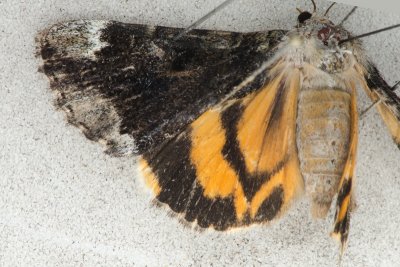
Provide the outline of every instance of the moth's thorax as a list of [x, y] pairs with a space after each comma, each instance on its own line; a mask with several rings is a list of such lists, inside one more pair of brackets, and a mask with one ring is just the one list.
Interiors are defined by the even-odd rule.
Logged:
[[[332, 199], [336, 193], [348, 154], [350, 142], [351, 112], [351, 99], [352, 89], [350, 85], [360, 77], [357, 71], [359, 55], [362, 55], [362, 51], [358, 43], [347, 43], [340, 44], [340, 41], [349, 38], [349, 33], [341, 27], [335, 25], [327, 19], [313, 17], [302, 23], [297, 27], [287, 33], [279, 48], [277, 69], [287, 73], [289, 78], [294, 73], [299, 73], [300, 83], [297, 106], [296, 140], [300, 169], [304, 183], [306, 195], [311, 199], [312, 213], [315, 217], [325, 217], [329, 209]], [[300, 70], [292, 73], [293, 69]]]
[[344, 72], [352, 67], [355, 61], [354, 54], [354, 47], [349, 43], [340, 44], [340, 41], [349, 37], [349, 33], [341, 27], [335, 25], [327, 19], [321, 18], [311, 18], [290, 31], [285, 37], [283, 42], [285, 53], [285, 60], [289, 63], [298, 68], [312, 68], [330, 74], [336, 74]]

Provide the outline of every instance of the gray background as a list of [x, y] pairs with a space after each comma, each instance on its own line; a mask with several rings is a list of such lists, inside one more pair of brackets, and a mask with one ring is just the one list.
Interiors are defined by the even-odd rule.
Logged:
[[[134, 264], [138, 266], [252, 265], [289, 266], [336, 266], [338, 259], [338, 246], [329, 236], [333, 219], [333, 211], [326, 220], [313, 221], [309, 215], [308, 204], [304, 199], [296, 203], [285, 217], [268, 227], [255, 227], [226, 234], [210, 231], [199, 233], [184, 227], [164, 211], [149, 204], [150, 196], [135, 175], [135, 160], [131, 158], [112, 158], [104, 154], [100, 146], [86, 140], [77, 128], [67, 125], [62, 113], [54, 111], [46, 77], [36, 71], [41, 61], [34, 57], [35, 51], [34, 39], [36, 32], [58, 22], [82, 18], [119, 20], [129, 22], [169, 26], [186, 26], [217, 5], [211, 0], [183, 1], [162, 0], [70, 1], [39, 0], [35, 1], [3, 0], [0, 4], [0, 248], [0, 266], [125, 266]], [[373, 110], [359, 123], [360, 136], [356, 194], [359, 208], [352, 215], [349, 247], [343, 259], [343, 266], [394, 266], [400, 262], [400, 153], [393, 143], [377, 113]], [[201, 26], [210, 29], [252, 31], [280, 28], [287, 29], [294, 25], [297, 15], [295, 7], [308, 8], [312, 5], [307, 1], [238, 0]], [[377, 64], [387, 81], [391, 84], [400, 79], [400, 30], [396, 30], [364, 39], [366, 51]], [[400, 22], [400, 16], [360, 8], [349, 20], [346, 27], [355, 33], [361, 33]], [[338, 22], [352, 7], [339, 5], [332, 10], [331, 18]], [[360, 94], [360, 110], [369, 105], [364, 95]], [[319, 10], [324, 10], [330, 3], [318, 1]]]
[[358, 5], [363, 7], [381, 10], [385, 10], [386, 11], [399, 13], [400, 9], [400, 4], [398, 0], [378, 0], [380, 1], [372, 0], [340, 0], [336, 2], [353, 5]]

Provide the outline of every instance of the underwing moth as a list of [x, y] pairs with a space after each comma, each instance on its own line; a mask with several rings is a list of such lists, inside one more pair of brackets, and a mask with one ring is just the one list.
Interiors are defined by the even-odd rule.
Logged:
[[87, 138], [105, 145], [105, 153], [115, 156], [137, 155], [139, 172], [154, 194], [155, 203], [166, 205], [182, 220], [201, 228], [212, 228], [220, 231], [257, 224], [266, 224], [282, 215], [297, 197], [303, 194], [310, 200], [312, 215], [317, 218], [325, 218], [335, 196], [335, 216], [332, 236], [338, 239], [343, 249], [347, 242], [352, 204], [358, 134], [357, 90], [362, 87], [374, 103], [396, 144], [400, 147], [400, 100], [365, 54], [360, 39], [352, 39], [352, 33], [315, 11], [300, 11], [297, 25], [289, 30], [273, 30], [261, 32], [233, 32], [193, 29], [180, 36], [184, 29], [133, 24], [101, 20], [82, 20], [59, 23], [39, 33], [37, 38], [38, 54], [44, 62], [41, 69], [50, 81], [50, 88], [55, 93], [55, 106], [64, 112], [69, 123], [79, 128]]

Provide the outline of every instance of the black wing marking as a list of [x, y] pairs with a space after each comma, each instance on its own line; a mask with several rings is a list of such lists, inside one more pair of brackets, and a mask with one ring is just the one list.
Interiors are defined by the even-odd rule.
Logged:
[[[272, 48], [286, 32], [282, 31], [239, 33], [203, 30], [194, 30], [175, 42], [173, 38], [181, 29], [121, 23], [112, 21], [102, 21], [82, 20], [58, 24], [38, 35], [39, 52], [44, 61], [43, 72], [49, 77], [52, 89], [56, 94], [56, 106], [64, 110], [70, 123], [82, 129], [87, 138], [104, 143], [108, 147], [107, 152], [114, 155], [156, 153], [155, 148], [171, 139], [208, 108], [217, 103], [272, 55]], [[256, 80], [240, 91], [242, 95], [259, 88], [265, 81], [265, 75], [261, 75]]]

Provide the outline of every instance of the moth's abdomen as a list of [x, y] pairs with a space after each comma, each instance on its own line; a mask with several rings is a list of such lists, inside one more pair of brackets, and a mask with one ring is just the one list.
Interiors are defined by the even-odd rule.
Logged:
[[300, 161], [300, 168], [303, 176], [306, 194], [310, 198], [312, 207], [312, 214], [316, 217], [325, 217], [329, 209], [333, 197], [337, 192], [339, 182], [345, 165], [349, 150], [350, 130], [351, 121], [350, 116], [350, 106], [351, 98], [350, 94], [339, 89], [315, 89], [301, 90], [299, 98], [297, 124], [297, 141], [298, 153]]

